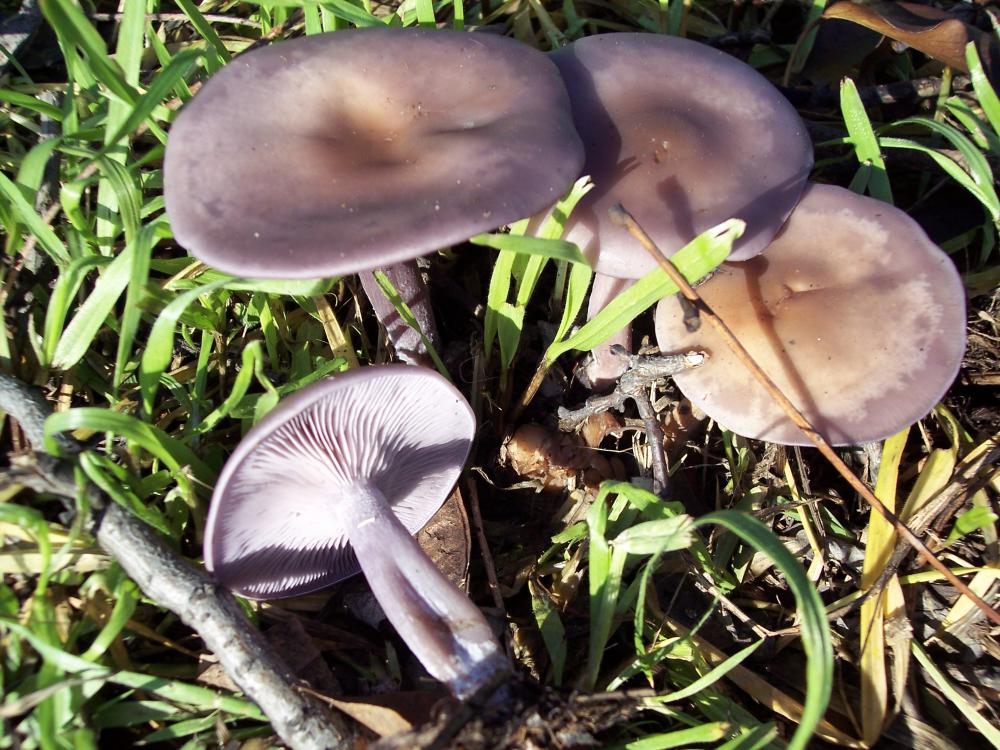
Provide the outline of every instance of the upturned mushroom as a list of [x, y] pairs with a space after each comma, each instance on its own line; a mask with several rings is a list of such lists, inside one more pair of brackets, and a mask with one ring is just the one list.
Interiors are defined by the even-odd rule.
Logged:
[[[965, 345], [965, 292], [953, 263], [905, 213], [887, 204], [838, 187], [810, 184], [786, 224], [765, 253], [744, 262], [728, 263], [698, 291], [781, 390], [831, 444], [848, 445], [883, 439], [924, 416], [942, 397], [958, 372]], [[811, 444], [708, 325], [693, 333], [686, 331], [678, 305], [669, 297], [658, 304], [655, 321], [658, 344], [665, 353], [697, 348], [710, 354], [705, 364], [674, 376], [678, 387], [696, 406], [727, 428], [743, 436], [792, 445]]]
[[361, 571], [394, 628], [431, 675], [447, 685], [458, 698], [468, 698], [510, 669], [507, 659], [479, 609], [439, 571], [412, 537], [443, 503], [462, 470], [475, 430], [475, 418], [465, 400], [446, 380], [431, 370], [403, 365], [386, 365], [353, 370], [311, 385], [283, 401], [246, 435], [226, 464], [216, 485], [206, 528], [204, 548], [206, 565], [220, 582], [241, 595], [256, 599], [286, 597], [318, 590]]
[[[276, 278], [315, 278], [368, 271], [398, 264], [539, 211], [556, 200], [578, 176], [583, 156], [559, 72], [544, 54], [514, 40], [490, 34], [407, 29], [376, 28], [342, 31], [283, 42], [242, 55], [211, 78], [179, 114], [170, 131], [164, 168], [165, 204], [177, 241], [205, 263], [236, 275]], [[420, 290], [401, 289], [404, 299], [420, 295]]]
[[[587, 150], [583, 173], [591, 175], [595, 186], [578, 204], [567, 224], [564, 238], [578, 244], [597, 272], [588, 315], [596, 314], [610, 296], [629, 284], [600, 278], [637, 279], [656, 268], [654, 263], [623, 229], [609, 221], [608, 208], [622, 202], [668, 256], [675, 253], [699, 234], [730, 218], [745, 220], [747, 228], [732, 250], [731, 259], [746, 259], [764, 250], [793, 208], [805, 184], [813, 162], [812, 145], [800, 116], [780, 92], [753, 68], [714, 48], [685, 39], [645, 33], [613, 33], [583, 38], [551, 54], [569, 92], [574, 121]], [[598, 386], [616, 378], [621, 366], [609, 352], [611, 343], [630, 344], [629, 330], [601, 347], [589, 373]]]

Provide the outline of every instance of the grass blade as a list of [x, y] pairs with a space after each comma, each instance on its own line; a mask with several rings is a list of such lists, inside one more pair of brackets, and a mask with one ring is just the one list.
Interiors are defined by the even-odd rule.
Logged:
[[[656, 269], [642, 278], [612, 302], [568, 339], [553, 342], [544, 355], [544, 360], [548, 363], [554, 362], [560, 355], [572, 349], [588, 351], [616, 333], [631, 322], [639, 315], [662, 298], [678, 291], [662, 269]], [[712, 271], [725, 260], [731, 250], [733, 242], [744, 232], [745, 223], [736, 219], [731, 219], [703, 233], [673, 256], [671, 260], [688, 280], [693, 283]]]
[[[865, 183], [862, 187], [873, 197], [891, 204], [893, 200], [892, 194], [879, 144], [853, 80], [846, 78], [841, 82], [840, 93], [840, 102], [842, 115], [858, 160], [867, 176]], [[852, 189], [857, 189], [852, 183]]]
[[799, 563], [766, 526], [752, 516], [736, 511], [717, 511], [696, 519], [695, 527], [717, 524], [739, 536], [771, 559], [784, 576], [796, 600], [803, 647], [807, 658], [806, 675], [807, 689], [800, 723], [788, 744], [789, 750], [805, 750], [829, 703], [833, 680], [833, 660], [832, 645], [822, 601]]

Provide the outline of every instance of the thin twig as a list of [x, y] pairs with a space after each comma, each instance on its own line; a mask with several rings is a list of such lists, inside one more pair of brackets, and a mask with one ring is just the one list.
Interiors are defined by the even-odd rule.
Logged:
[[638, 355], [626, 352], [624, 356], [629, 357], [626, 369], [611, 393], [590, 397], [580, 409], [570, 410], [563, 407], [558, 408], [559, 429], [565, 432], [570, 432], [574, 430], [589, 417], [612, 410], [621, 411], [626, 401], [634, 390], [647, 387], [654, 382], [699, 365], [703, 362], [706, 355], [701, 352], [694, 352], [678, 355]]
[[[225, 24], [243, 26], [260, 29], [261, 23], [240, 17], [217, 14], [202, 14], [202, 19], [213, 24]], [[191, 23], [191, 19], [185, 13], [146, 13], [146, 21]], [[91, 19], [99, 22], [120, 21], [123, 17], [124, 13], [95, 13], [91, 15]]]
[[[924, 77], [909, 80], [861, 87], [858, 92], [863, 104], [869, 106], [892, 104], [920, 99], [937, 97], [942, 89], [942, 77]], [[812, 109], [839, 105], [839, 92], [830, 86], [805, 88], [797, 87], [784, 87], [780, 88], [782, 94], [797, 107]], [[951, 86], [953, 91], [965, 90], [971, 87], [971, 79], [967, 76], [954, 76]]]
[[694, 352], [678, 355], [635, 355], [618, 346], [615, 353], [628, 359], [626, 370], [619, 379], [614, 391], [610, 394], [590, 397], [580, 409], [570, 411], [562, 407], [558, 409], [560, 429], [567, 432], [572, 431], [590, 416], [614, 409], [621, 412], [627, 399], [631, 399], [637, 406], [650, 447], [654, 492], [661, 493], [666, 490], [668, 479], [666, 460], [664, 452], [664, 434], [658, 417], [649, 396], [649, 388], [661, 379], [698, 365], [704, 361], [705, 353]]
[[650, 449], [650, 459], [653, 478], [653, 492], [657, 494], [664, 493], [667, 487], [668, 477], [664, 447], [664, 434], [657, 415], [652, 405], [647, 388], [638, 388], [626, 392], [635, 403], [641, 419]]
[[677, 286], [684, 296], [698, 306], [702, 318], [708, 320], [738, 358], [807, 438], [824, 456], [853, 489], [893, 526], [902, 539], [908, 543], [958, 591], [969, 598], [989, 619], [1000, 625], [1000, 615], [951, 572], [909, 528], [877, 498], [870, 488], [860, 481], [836, 453], [824, 437], [820, 434], [759, 366], [729, 328], [704, 301], [621, 204], [617, 204], [609, 210], [612, 220], [625, 228], [647, 251]]
[[[348, 747], [350, 739], [343, 727], [319, 702], [295, 690], [299, 681], [288, 667], [274, 652], [262, 634], [249, 622], [235, 598], [204, 573], [178, 556], [155, 531], [120, 506], [107, 500], [92, 487], [87, 489], [91, 506], [96, 509], [93, 532], [100, 546], [115, 558], [146, 595], [158, 605], [174, 613], [200, 636], [207, 648], [215, 654], [228, 675], [265, 713], [277, 734], [291, 747], [314, 750]], [[48, 403], [35, 391], [8, 374], [0, 373], [0, 409], [15, 419], [35, 446], [42, 445], [45, 418], [51, 411]], [[22, 483], [63, 497], [74, 498], [78, 492], [71, 464], [40, 453], [32, 473], [22, 469]], [[80, 449], [66, 436], [55, 437], [66, 453]]]
[[485, 533], [478, 496], [478, 489], [474, 478], [470, 476], [466, 483], [467, 493], [471, 515], [472, 526], [476, 534], [477, 541], [487, 578], [488, 584], [495, 608], [502, 614], [505, 634], [505, 645], [508, 655], [513, 655], [513, 645], [509, 627], [506, 609], [498, 579], [494, 562]]

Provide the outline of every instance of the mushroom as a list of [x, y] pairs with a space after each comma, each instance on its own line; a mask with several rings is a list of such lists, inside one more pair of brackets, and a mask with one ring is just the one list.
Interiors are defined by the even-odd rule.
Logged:
[[205, 263], [234, 275], [279, 278], [315, 278], [386, 268], [531, 214], [554, 202], [579, 174], [583, 149], [572, 123], [566, 91], [554, 65], [542, 53], [516, 41], [491, 34], [388, 28], [365, 28], [321, 34], [276, 44], [242, 55], [211, 78], [181, 112], [171, 128], [163, 171], [166, 206], [177, 241]]
[[[744, 262], [726, 263], [698, 292], [732, 330], [762, 368], [831, 444], [848, 445], [883, 439], [924, 416], [944, 394], [959, 370], [965, 343], [965, 292], [953, 263], [904, 212], [884, 203], [835, 186], [810, 184], [786, 224], [765, 253]], [[807, 440], [708, 325], [689, 334], [676, 301], [667, 298], [658, 303], [655, 320], [658, 343], [665, 352], [686, 351], [693, 347], [709, 352], [707, 363], [674, 376], [678, 386], [690, 401], [727, 428], [743, 436], [792, 445], [807, 445]]]
[[[733, 249], [731, 259], [746, 259], [760, 252], [772, 239], [798, 200], [813, 163], [811, 142], [796, 109], [765, 78], [748, 65], [712, 47], [681, 38], [642, 33], [613, 33], [583, 38], [550, 54], [569, 90], [575, 124], [587, 149], [584, 170], [596, 185], [579, 203], [567, 223], [564, 239], [578, 244], [597, 272], [595, 291], [601, 291], [600, 274], [622, 279], [637, 279], [656, 268], [654, 261], [607, 215], [610, 207], [621, 202], [669, 256], [703, 232], [734, 216], [745, 221], [748, 227]], [[605, 382], [618, 376], [614, 363], [604, 363], [608, 343], [599, 351], [592, 373]]]
[[244, 596], [257, 599], [285, 597], [317, 590], [362, 571], [391, 624], [431, 675], [446, 684], [458, 698], [468, 698], [510, 668], [505, 656], [480, 610], [436, 568], [413, 537], [444, 501], [462, 470], [475, 430], [475, 416], [458, 391], [433, 370], [403, 365], [387, 365], [356, 369], [316, 383], [287, 398], [250, 430], [227, 462], [215, 488], [205, 534], [205, 565], [222, 584]]

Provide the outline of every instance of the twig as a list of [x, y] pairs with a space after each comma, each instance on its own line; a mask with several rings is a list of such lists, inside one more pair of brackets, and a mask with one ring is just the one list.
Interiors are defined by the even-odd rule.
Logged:
[[[92, 507], [96, 509], [93, 532], [100, 546], [113, 556], [150, 599], [179, 617], [201, 637], [206, 647], [215, 654], [231, 679], [261, 708], [273, 725], [274, 730], [290, 747], [314, 750], [348, 747], [349, 738], [341, 725], [321, 704], [295, 690], [298, 680], [286, 664], [274, 653], [261, 633], [251, 624], [231, 594], [217, 586], [208, 575], [180, 558], [154, 531], [116, 503], [106, 501], [94, 488], [88, 488]], [[0, 372], [0, 408], [18, 422], [33, 445], [41, 445], [49, 406], [38, 393], [9, 375]], [[34, 477], [23, 477], [28, 485], [72, 499], [78, 492], [70, 464], [40, 454]], [[80, 450], [67, 436], [56, 436], [67, 453]]]
[[[942, 89], [942, 79], [938, 77], [926, 77], [902, 81], [861, 87], [858, 92], [864, 106], [874, 106], [880, 104], [892, 104], [919, 99], [932, 98], [938, 96]], [[791, 87], [779, 87], [783, 95], [795, 106], [808, 109], [832, 106], [837, 106], [839, 102], [839, 92], [827, 86], [809, 88]], [[952, 90], [965, 90], [971, 87], [971, 78], [960, 75], [952, 79]]]
[[[262, 25], [258, 22], [235, 16], [229, 16], [218, 14], [202, 14], [202, 19], [213, 24], [228, 24], [260, 29]], [[191, 23], [190, 17], [183, 13], [146, 13], [146, 21]], [[92, 20], [100, 22], [120, 21], [124, 15], [123, 13], [95, 13], [90, 16]]]
[[748, 31], [740, 31], [724, 33], [707, 39], [706, 43], [714, 47], [751, 46], [757, 44], [769, 44], [772, 39], [772, 34], [768, 29], [762, 28], [756, 28]]
[[656, 381], [698, 365], [704, 361], [705, 354], [698, 352], [676, 355], [635, 355], [619, 347], [615, 353], [628, 358], [627, 370], [620, 378], [613, 393], [592, 397], [578, 410], [570, 411], [560, 406], [558, 412], [560, 429], [567, 432], [574, 430], [578, 425], [591, 416], [613, 409], [621, 411], [627, 398], [634, 401], [639, 412], [650, 447], [653, 478], [653, 492], [662, 493], [667, 487], [668, 475], [663, 446], [664, 436], [660, 423], [649, 397], [649, 389]]
[[558, 409], [559, 429], [569, 433], [590, 417], [613, 409], [620, 411], [634, 389], [645, 388], [657, 381], [682, 371], [699, 365], [703, 362], [706, 355], [700, 352], [694, 352], [678, 355], [638, 355], [626, 352], [622, 355], [628, 357], [628, 364], [614, 391], [609, 394], [589, 397], [581, 408], [574, 410], [569, 410], [564, 407]]
[[35, 35], [42, 22], [42, 14], [37, 0], [24, 0], [16, 12], [6, 14], [0, 25], [0, 54], [3, 58], [0, 62], [0, 74], [6, 73], [8, 67], [14, 67], [20, 72], [24, 71], [16, 61], [16, 57]]
[[702, 318], [708, 320], [738, 358], [807, 438], [824, 456], [853, 489], [893, 526], [902, 539], [908, 543], [958, 591], [969, 598], [989, 619], [1000, 625], [1000, 615], [951, 572], [909, 528], [877, 498], [870, 488], [860, 481], [841, 459], [826, 440], [781, 391], [755, 361], [728, 327], [705, 302], [678, 271], [636, 221], [620, 203], [609, 210], [612, 220], [625, 228], [647, 251], [674, 282], [684, 296], [698, 306]]
[[506, 609], [498, 579], [494, 562], [485, 533], [478, 496], [478, 489], [474, 478], [470, 476], [466, 484], [471, 514], [472, 525], [475, 531], [478, 545], [487, 577], [488, 584], [495, 607], [502, 615], [504, 623], [505, 639], [505, 645], [508, 655], [513, 655], [513, 645], [508, 622]]
[[635, 403], [642, 420], [650, 451], [651, 466], [653, 477], [653, 493], [662, 494], [667, 489], [668, 475], [664, 450], [664, 434], [657, 415], [650, 400], [648, 388], [639, 388], [625, 392]]

